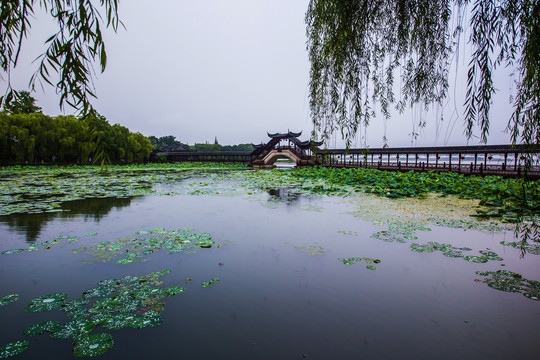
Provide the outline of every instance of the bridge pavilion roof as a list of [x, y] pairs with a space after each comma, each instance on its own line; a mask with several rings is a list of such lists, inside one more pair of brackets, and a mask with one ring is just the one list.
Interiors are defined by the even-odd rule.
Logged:
[[324, 143], [321, 141], [308, 140], [306, 141], [301, 141], [297, 138], [303, 133], [301, 132], [293, 132], [289, 131], [286, 133], [267, 133], [270, 139], [267, 143], [255, 144], [251, 144], [255, 149], [253, 153], [255, 155], [263, 151], [268, 151], [278, 144], [282, 140], [289, 140], [293, 143], [299, 148], [304, 150], [317, 148], [317, 147], [322, 145]]

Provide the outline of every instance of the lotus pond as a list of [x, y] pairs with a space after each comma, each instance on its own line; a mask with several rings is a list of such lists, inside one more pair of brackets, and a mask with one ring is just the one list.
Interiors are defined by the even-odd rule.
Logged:
[[[520, 181], [430, 174], [396, 174], [364, 170], [304, 169], [254, 171], [240, 166], [186, 164], [113, 167], [103, 174], [95, 167], [0, 168], [0, 358], [24, 359], [92, 357], [103, 359], [133, 358], [228, 359], [476, 359], [538, 358], [537, 335], [540, 331], [540, 243], [521, 243], [514, 235]], [[538, 184], [532, 183], [527, 201], [534, 209]]]

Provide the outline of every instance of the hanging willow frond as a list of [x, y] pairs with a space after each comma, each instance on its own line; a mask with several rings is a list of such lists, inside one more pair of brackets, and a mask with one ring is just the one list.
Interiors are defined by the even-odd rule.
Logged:
[[[355, 135], [359, 125], [368, 125], [375, 106], [379, 107], [384, 116], [389, 117], [391, 105], [401, 111], [408, 105], [419, 104], [426, 108], [433, 104], [441, 104], [447, 95], [450, 57], [457, 50], [463, 29], [460, 21], [452, 29], [452, 14], [459, 20], [464, 13], [471, 12], [469, 43], [473, 50], [469, 64], [467, 89], [465, 99], [465, 134], [470, 138], [476, 125], [480, 127], [480, 139], [485, 142], [489, 134], [489, 116], [495, 85], [492, 78], [493, 71], [500, 65], [516, 66], [519, 73], [514, 113], [509, 122], [513, 142], [537, 143], [540, 136], [539, 108], [540, 38], [539, 0], [428, 0], [396, 0], [390, 1], [368, 0], [311, 0], [306, 16], [309, 58], [311, 63], [310, 82], [310, 105], [314, 128], [326, 138], [336, 130], [340, 131], [344, 139], [349, 140]], [[394, 76], [399, 68], [401, 76], [400, 100], [396, 101]]]
[[[7, 76], [7, 87], [6, 94], [0, 98], [0, 104], [4, 105], [16, 95], [10, 84], [10, 73], [17, 65], [18, 55], [34, 16], [34, 8], [36, 4], [42, 7], [45, 11], [58, 25], [58, 31], [50, 36], [46, 42], [46, 51], [37, 58], [38, 68], [29, 81], [32, 90], [37, 83], [44, 82], [54, 86], [60, 95], [60, 108], [67, 104], [86, 113], [90, 110], [90, 99], [96, 97], [93, 88], [94, 62], [98, 61], [101, 71], [105, 70], [107, 59], [105, 45], [102, 34], [101, 27], [110, 27], [116, 32], [121, 23], [118, 17], [118, 0], [2, 0], [0, 11], [0, 68]], [[104, 19], [99, 10], [104, 11]], [[58, 74], [58, 79], [53, 78]]]

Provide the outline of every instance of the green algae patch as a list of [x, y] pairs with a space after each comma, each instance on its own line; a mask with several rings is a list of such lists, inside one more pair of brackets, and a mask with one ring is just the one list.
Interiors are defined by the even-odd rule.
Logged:
[[521, 293], [522, 295], [531, 300], [540, 301], [540, 282], [538, 281], [525, 279], [521, 275], [508, 270], [499, 270], [497, 271], [487, 271], [485, 272], [477, 271], [476, 274], [486, 278], [482, 279], [475, 279], [476, 282], [481, 282], [486, 284], [490, 287], [497, 290], [505, 292]]
[[19, 295], [17, 294], [10, 294], [0, 298], [0, 307], [5, 306], [18, 300], [19, 299]]
[[19, 354], [26, 350], [29, 344], [29, 342], [25, 340], [21, 341], [18, 341], [10, 343], [7, 344], [1, 347], [0, 348], [0, 358], [2, 359], [11, 357]]

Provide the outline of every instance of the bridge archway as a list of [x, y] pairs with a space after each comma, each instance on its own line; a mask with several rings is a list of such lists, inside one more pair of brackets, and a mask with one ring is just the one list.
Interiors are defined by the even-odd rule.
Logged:
[[251, 165], [257, 167], [274, 167], [275, 162], [280, 158], [288, 158], [295, 162], [296, 166], [301, 166], [308, 165], [313, 163], [312, 157], [313, 153], [322, 143], [311, 140], [301, 142], [298, 138], [302, 132], [296, 133], [290, 131], [282, 134], [279, 133], [269, 134], [270, 139], [266, 144], [262, 143], [259, 145], [253, 145], [254, 149], [251, 155], [253, 159]]
[[262, 160], [263, 166], [268, 167], [274, 166], [276, 161], [280, 159], [286, 158], [291, 160], [295, 162], [296, 166], [300, 165], [302, 159], [298, 155], [288, 149], [280, 150], [273, 149], [264, 156]]

